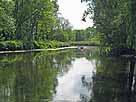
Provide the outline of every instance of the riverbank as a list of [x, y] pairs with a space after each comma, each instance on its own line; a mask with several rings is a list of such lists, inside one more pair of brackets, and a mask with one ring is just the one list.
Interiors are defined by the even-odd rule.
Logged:
[[31, 42], [25, 41], [26, 42], [22, 41], [14, 40], [15, 41], [11, 40], [13, 41], [4, 41], [0, 42], [0, 50], [2, 53], [5, 52], [19, 52], [28, 51], [28, 52], [33, 50], [37, 51], [41, 50], [40, 51], [42, 50], [49, 49], [53, 48], [52, 49], [65, 47], [76, 46], [99, 46], [99, 44], [97, 43], [92, 42], [88, 41], [72, 42], [67, 42], [51, 41], [34, 41], [30, 43]]
[[33, 52], [46, 51], [54, 51], [68, 49], [70, 49], [79, 48], [75, 46], [70, 46], [72, 47], [67, 47], [57, 48], [43, 49], [35, 49], [27, 50], [23, 50], [9, 51], [0, 51], [0, 54], [13, 53], [20, 53]]

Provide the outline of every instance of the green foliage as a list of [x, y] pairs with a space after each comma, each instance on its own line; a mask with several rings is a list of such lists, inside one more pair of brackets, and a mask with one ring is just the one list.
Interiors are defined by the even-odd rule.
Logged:
[[[85, 15], [92, 15], [93, 20], [94, 22], [94, 26], [95, 26], [97, 31], [100, 33], [101, 37], [101, 43], [104, 47], [105, 46], [113, 48], [127, 47], [132, 48], [136, 48], [135, 45], [136, 38], [135, 37], [136, 24], [135, 20], [136, 14], [135, 7], [136, 1], [134, 0], [97, 0], [82, 0], [82, 2], [87, 2], [88, 8], [86, 12], [85, 11]], [[83, 16], [83, 18], [84, 20], [86, 16]]]
[[72, 30], [72, 26], [68, 20], [63, 17], [58, 17], [57, 19], [57, 23], [58, 23], [55, 27], [55, 29], [52, 33], [52, 37], [49, 37], [53, 40], [62, 41], [64, 42], [65, 41], [74, 41], [75, 39], [75, 35], [73, 31]]
[[35, 41], [34, 44], [34, 48], [37, 49], [41, 49], [52, 48], [65, 47], [66, 47], [70, 46], [70, 44], [65, 42], [51, 41], [47, 42], [43, 41]]
[[0, 50], [16, 50], [23, 49], [23, 43], [20, 41], [3, 41], [5, 42], [0, 42]]
[[14, 3], [12, 1], [2, 0], [0, 2], [0, 32], [3, 31], [4, 32], [5, 31], [9, 33], [14, 32], [15, 28], [15, 24], [14, 26], [15, 21], [12, 15], [12, 10], [14, 6]]
[[77, 41], [75, 42], [71, 42], [70, 45], [75, 46], [100, 46], [100, 43], [97, 41]]
[[[60, 47], [68, 46], [72, 45], [81, 45], [85, 44], [86, 45], [91, 45], [86, 42], [77, 42], [77, 44], [74, 44], [75, 42], [76, 41], [88, 41], [93, 45], [97, 45], [99, 38], [95, 28], [91, 27], [86, 29], [87, 30], [73, 30], [71, 25], [70, 22], [59, 14], [58, 13], [58, 9], [59, 7], [57, 3], [57, 0], [1, 0], [0, 3], [0, 50], [11, 50], [32, 49], [42, 49]], [[69, 43], [70, 42], [74, 42], [73, 44]]]
[[[42, 0], [24, 0], [15, 0], [14, 17], [16, 21], [16, 38], [19, 39], [32, 41], [33, 40], [38, 36], [40, 38], [41, 33], [43, 35], [48, 34], [51, 30], [53, 24], [54, 26], [54, 23], [56, 18], [55, 11], [56, 13], [58, 8], [59, 7], [55, 6], [55, 2], [57, 2], [58, 1]], [[44, 39], [43, 37], [42, 39]]]
[[34, 44], [35, 48], [40, 49], [53, 48], [55, 47], [52, 43], [43, 41], [38, 41], [40, 42], [35, 41]]
[[75, 41], [79, 42], [84, 41], [84, 42], [87, 41], [89, 42], [90, 40], [90, 43], [95, 42], [93, 43], [98, 42], [96, 45], [100, 42], [101, 38], [100, 33], [96, 31], [96, 28], [92, 27], [88, 27], [87, 29], [83, 30], [74, 30], [75, 36]]

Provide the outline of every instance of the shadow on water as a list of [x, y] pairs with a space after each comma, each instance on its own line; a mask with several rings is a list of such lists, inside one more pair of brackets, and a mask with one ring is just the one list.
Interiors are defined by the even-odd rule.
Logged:
[[[0, 102], [58, 102], [66, 102], [65, 98], [70, 100], [67, 102], [135, 102], [136, 98], [136, 88], [135, 59], [119, 58], [113, 58], [104, 56], [99, 54], [99, 50], [96, 48], [88, 48], [83, 51], [76, 49], [67, 50], [59, 51], [46, 52], [36, 53], [30, 53], [14, 54], [10, 54], [0, 55]], [[59, 98], [61, 100], [54, 101]], [[73, 100], [68, 99], [73, 97]]]
[[129, 88], [128, 86], [129, 92], [129, 96], [128, 94], [129, 98], [129, 101], [131, 102], [135, 102], [136, 98], [136, 81], [135, 68], [136, 60], [133, 56], [130, 60], [130, 64], [129, 77], [129, 84], [128, 82], [129, 86], [128, 84]]
[[99, 58], [96, 63], [96, 69], [97, 69], [95, 74], [94, 74], [92, 78], [93, 80], [93, 84], [92, 91], [93, 89], [91, 96], [92, 96], [89, 102], [135, 102], [136, 98], [136, 83], [135, 66], [135, 59], [119, 58], [110, 58], [102, 56], [99, 56]]

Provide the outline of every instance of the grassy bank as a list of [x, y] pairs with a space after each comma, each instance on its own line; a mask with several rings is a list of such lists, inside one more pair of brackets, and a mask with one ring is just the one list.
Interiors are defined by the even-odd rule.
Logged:
[[40, 49], [55, 48], [61, 47], [76, 46], [98, 46], [99, 44], [95, 42], [86, 41], [74, 42], [66, 42], [50, 41], [36, 41], [30, 42], [32, 43], [25, 41], [25, 42], [23, 41], [14, 40], [10, 41], [4, 41], [0, 42], [0, 51], [8, 51], [21, 50], [36, 49]]

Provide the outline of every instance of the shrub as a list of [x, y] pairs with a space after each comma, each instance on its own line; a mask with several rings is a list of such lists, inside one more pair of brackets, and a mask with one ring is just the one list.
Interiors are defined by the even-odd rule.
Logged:
[[23, 43], [20, 41], [2, 41], [4, 42], [0, 42], [0, 50], [18, 50], [23, 49], [23, 45], [22, 47]]

